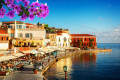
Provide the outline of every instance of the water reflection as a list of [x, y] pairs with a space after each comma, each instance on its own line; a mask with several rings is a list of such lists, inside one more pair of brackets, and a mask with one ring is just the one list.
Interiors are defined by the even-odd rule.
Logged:
[[[83, 71], [87, 69], [82, 69], [88, 67], [91, 65], [95, 66], [96, 65], [97, 53], [78, 53], [78, 54], [65, 58], [60, 60], [53, 65], [51, 67], [45, 74], [46, 77], [51, 80], [64, 80], [64, 75], [63, 66], [65, 66], [65, 64], [68, 68], [68, 78], [71, 79], [71, 73], [72, 75], [75, 71], [76, 74], [76, 70], [79, 70], [77, 69], [82, 70], [83, 70]], [[76, 65], [78, 66], [75, 66]]]

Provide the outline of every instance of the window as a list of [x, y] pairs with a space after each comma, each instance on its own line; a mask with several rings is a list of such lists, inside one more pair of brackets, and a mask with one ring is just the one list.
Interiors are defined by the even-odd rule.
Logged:
[[22, 29], [22, 25], [19, 25], [19, 29]]
[[25, 36], [27, 38], [32, 38], [33, 37], [32, 33], [26, 33]]
[[8, 24], [8, 28], [13, 28], [13, 26], [9, 25]]
[[18, 43], [21, 44], [21, 42]]
[[59, 40], [60, 42], [60, 38], [59, 36]]
[[74, 41], [75, 43], [75, 39], [74, 37]]
[[22, 33], [21, 33], [20, 32], [18, 36], [19, 38], [24, 36], [23, 35]]
[[86, 42], [86, 37], [85, 40]]
[[30, 38], [34, 37], [32, 35], [32, 33], [29, 34]]
[[79, 42], [79, 39], [76, 40]]
[[3, 41], [3, 36], [2, 39]]
[[8, 40], [8, 37], [6, 37], [6, 40]]
[[11, 33], [10, 36], [12, 39], [14, 37], [14, 33]]
[[19, 29], [18, 25], [16, 25], [16, 29]]
[[27, 38], [29, 38], [29, 33], [26, 33], [25, 36]]
[[26, 29], [26, 25], [23, 25], [23, 28]]
[[66, 42], [67, 38], [65, 36], [64, 38], [64, 42]]

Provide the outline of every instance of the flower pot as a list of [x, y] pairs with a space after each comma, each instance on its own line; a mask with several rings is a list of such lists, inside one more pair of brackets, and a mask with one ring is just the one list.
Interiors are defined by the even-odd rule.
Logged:
[[34, 72], [36, 75], [38, 72], [37, 68]]

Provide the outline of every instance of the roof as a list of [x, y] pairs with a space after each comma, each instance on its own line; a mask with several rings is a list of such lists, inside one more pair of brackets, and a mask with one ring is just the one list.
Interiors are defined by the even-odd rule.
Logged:
[[86, 34], [69, 34], [72, 36], [94, 36], [96, 35]]
[[33, 25], [35, 24], [28, 23], [24, 23], [27, 25]]
[[[11, 21], [7, 22], [2, 22], [5, 24], [14, 24], [15, 22], [15, 21]], [[17, 23], [23, 23], [25, 22], [17, 21], [16, 22]]]
[[7, 31], [8, 30], [0, 30], [0, 34], [8, 34]]

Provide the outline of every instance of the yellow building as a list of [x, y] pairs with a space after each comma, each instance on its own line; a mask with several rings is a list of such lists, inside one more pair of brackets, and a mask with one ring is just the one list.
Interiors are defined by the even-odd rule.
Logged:
[[46, 30], [42, 27], [44, 26], [39, 27], [36, 25], [28, 23], [26, 23], [19, 21], [12, 21], [8, 22], [4, 22], [1, 24], [5, 26], [3, 27], [8, 29], [7, 30], [9, 35], [10, 43], [11, 48], [16, 47], [39, 47], [43, 46], [44, 48], [45, 44], [45, 40]]
[[[49, 39], [50, 41], [50, 46], [56, 46], [57, 44], [56, 45], [57, 38], [57, 34], [55, 33], [46, 33], [46, 39]], [[47, 43], [46, 42], [46, 44], [47, 44]]]

